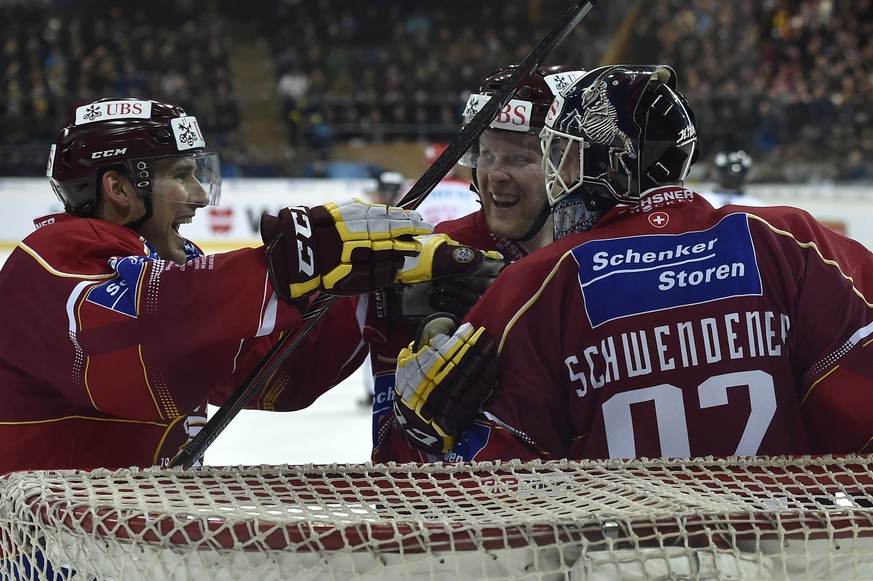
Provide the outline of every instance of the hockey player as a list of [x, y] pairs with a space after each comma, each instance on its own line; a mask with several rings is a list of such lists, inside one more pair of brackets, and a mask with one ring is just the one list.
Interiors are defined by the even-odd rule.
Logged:
[[714, 206], [718, 207], [729, 204], [739, 204], [749, 206], [761, 206], [765, 204], [753, 196], [746, 195], [745, 188], [749, 173], [753, 165], [751, 156], [743, 150], [736, 150], [732, 151], [721, 151], [717, 153], [713, 161], [713, 175], [716, 185], [711, 192], [701, 192], [702, 196]]
[[[397, 373], [398, 411], [408, 419], [412, 440], [450, 460], [784, 455], [869, 452], [873, 434], [873, 255], [864, 246], [828, 229], [799, 208], [726, 206], [716, 209], [681, 184], [698, 153], [694, 116], [677, 88], [674, 71], [666, 66], [615, 65], [592, 70], [556, 99], [542, 135], [547, 189], [556, 226], [556, 242], [504, 270], [458, 329], [446, 316], [422, 327], [442, 334], [401, 354]], [[454, 441], [476, 401], [485, 403], [473, 423]], [[491, 345], [500, 353], [496, 361], [485, 347]]]
[[388, 205], [395, 205], [401, 196], [401, 193], [405, 186], [405, 179], [400, 173], [392, 171], [383, 171], [378, 174], [374, 180], [374, 186], [369, 193], [370, 202]]
[[[370, 346], [375, 388], [373, 412], [374, 440], [373, 461], [417, 461], [429, 458], [408, 446], [398, 428], [392, 408], [397, 353], [414, 339], [419, 320], [435, 311], [448, 311], [462, 317], [506, 263], [497, 256], [510, 261], [518, 260], [552, 241], [552, 230], [542, 171], [539, 135], [554, 95], [578, 76], [580, 72], [564, 65], [534, 70], [522, 80], [512, 99], [460, 163], [473, 169], [473, 183], [481, 201], [481, 209], [458, 219], [440, 222], [434, 230], [470, 247], [499, 252], [467, 275], [428, 284], [394, 286], [377, 296], [370, 319], [372, 327], [379, 330]], [[464, 124], [468, 123], [484, 104], [515, 70], [515, 65], [494, 72], [485, 79], [477, 92], [470, 96], [464, 114]]]
[[[190, 222], [199, 208], [219, 202], [220, 174], [218, 155], [207, 152], [196, 119], [170, 104], [138, 99], [103, 99], [76, 109], [74, 119], [60, 133], [49, 155], [48, 177], [66, 212], [36, 219], [37, 230], [17, 245], [0, 272], [0, 400], [0, 473], [19, 470], [167, 465], [204, 423], [207, 401], [220, 404], [262, 359], [281, 334], [301, 327], [301, 313], [315, 292], [352, 295], [373, 291], [393, 281], [404, 259], [418, 254], [421, 244], [412, 237], [432, 231], [416, 213], [352, 200], [315, 207], [292, 207], [262, 218], [263, 246], [207, 256], [179, 234], [179, 226]], [[350, 299], [340, 302], [292, 355], [252, 405], [265, 410], [299, 410], [358, 367], [364, 356], [355, 312], [357, 301]]]

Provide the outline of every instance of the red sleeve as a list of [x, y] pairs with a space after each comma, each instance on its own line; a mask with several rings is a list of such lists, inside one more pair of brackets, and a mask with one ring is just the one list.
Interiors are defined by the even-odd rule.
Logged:
[[859, 243], [824, 227], [805, 213], [798, 213], [790, 225], [792, 236], [781, 234], [779, 238], [804, 255], [804, 268], [795, 279], [797, 290], [797, 316], [793, 322], [794, 354], [800, 364], [797, 371], [800, 376], [798, 395], [813, 450], [818, 453], [869, 452], [873, 436], [873, 324], [873, 255]]
[[[295, 332], [302, 324], [300, 309], [276, 298], [268, 281], [263, 248], [250, 248], [198, 258], [181, 265], [150, 259], [142, 239], [128, 228], [106, 222], [60, 215], [20, 243], [0, 271], [0, 316], [5, 328], [0, 335], [0, 382], [3, 393], [3, 469], [166, 465], [202, 423], [208, 396], [220, 401], [240, 385], [283, 332]], [[264, 409], [300, 409], [356, 368], [362, 358], [357, 298], [340, 299], [285, 362], [279, 373], [251, 405]]]
[[[255, 248], [201, 257], [182, 265], [133, 257], [121, 259], [115, 266], [117, 277], [78, 289], [69, 299], [75, 306], [76, 340], [87, 363], [82, 380], [95, 407], [111, 415], [141, 419], [174, 417], [200, 405], [208, 392], [229, 387], [249, 354], [242, 349], [273, 341], [269, 336], [282, 329], [292, 329], [300, 326], [300, 314], [297, 309], [276, 299], [267, 279], [262, 248]], [[142, 373], [119, 373], [119, 369], [140, 369]]]
[[[561, 323], [570, 313], [561, 313], [563, 288], [559, 273], [552, 271], [548, 261], [539, 261], [534, 255], [522, 261], [528, 266], [522, 277], [518, 275], [521, 264], [509, 265], [466, 317], [475, 327], [484, 326], [498, 345], [501, 368], [497, 388], [483, 407], [484, 412], [448, 455], [446, 459], [483, 460], [518, 458], [551, 458], [564, 456], [571, 435], [562, 415], [554, 412], [566, 408], [563, 393], [554, 387], [562, 384], [557, 374], [561, 367], [553, 335], [560, 332]], [[541, 321], [552, 321], [551, 325], [542, 325]]]
[[[366, 357], [360, 322], [359, 297], [339, 297], [296, 347], [289, 352], [290, 346], [296, 339], [296, 330], [284, 342], [287, 357], [259, 395], [248, 407], [268, 411], [288, 411], [302, 409], [310, 405], [322, 394], [348, 377], [360, 367]], [[230, 393], [248, 380], [249, 375], [268, 355], [273, 341], [258, 341], [246, 351], [246, 358], [236, 373], [231, 392], [221, 390], [210, 397], [210, 403], [220, 405]]]

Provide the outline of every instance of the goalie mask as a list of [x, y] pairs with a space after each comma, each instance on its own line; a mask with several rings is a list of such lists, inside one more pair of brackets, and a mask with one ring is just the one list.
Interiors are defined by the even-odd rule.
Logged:
[[108, 170], [117, 170], [127, 174], [139, 194], [150, 204], [149, 199], [157, 195], [153, 190], [155, 178], [154, 161], [169, 157], [187, 157], [196, 165], [192, 178], [198, 180], [208, 205], [217, 205], [220, 198], [221, 180], [218, 154], [204, 151], [205, 141], [196, 119], [179, 107], [155, 101], [125, 98], [115, 99], [102, 99], [76, 109], [74, 118], [60, 133], [50, 152], [47, 173], [54, 191], [68, 213], [79, 215], [91, 215], [98, 201], [102, 174]]
[[637, 205], [644, 191], [659, 185], [679, 183], [687, 177], [690, 168], [699, 154], [694, 116], [685, 99], [676, 89], [675, 72], [669, 66], [615, 65], [593, 69], [556, 98], [541, 134], [546, 189], [554, 218], [556, 239], [576, 231], [587, 231], [605, 212], [618, 203]]

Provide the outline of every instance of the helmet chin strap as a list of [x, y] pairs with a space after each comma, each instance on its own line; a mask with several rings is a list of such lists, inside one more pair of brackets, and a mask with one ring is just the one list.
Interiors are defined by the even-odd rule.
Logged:
[[137, 189], [137, 194], [143, 201], [145, 209], [143, 216], [125, 224], [123, 225], [135, 231], [141, 226], [153, 217], [153, 208], [152, 197], [148, 195], [142, 195]]
[[530, 240], [539, 234], [545, 223], [551, 214], [551, 209], [546, 201], [543, 205], [540, 211], [536, 217], [530, 229], [522, 236], [515, 239], [517, 241], [522, 243]]

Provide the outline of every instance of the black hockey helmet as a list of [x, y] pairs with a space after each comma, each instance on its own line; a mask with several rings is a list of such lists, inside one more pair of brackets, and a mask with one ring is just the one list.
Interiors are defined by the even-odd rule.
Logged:
[[154, 160], [174, 156], [191, 156], [197, 163], [196, 177], [203, 187], [210, 204], [215, 205], [219, 202], [221, 181], [219, 159], [216, 153], [205, 152], [205, 141], [196, 119], [187, 115], [182, 108], [162, 102], [129, 98], [105, 98], [77, 108], [73, 118], [60, 132], [50, 151], [47, 172], [52, 187], [68, 213], [89, 216], [97, 203], [102, 173], [111, 168], [126, 171], [140, 195], [152, 196]]
[[727, 191], [742, 192], [750, 170], [752, 167], [752, 159], [750, 155], [743, 150], [736, 150], [734, 151], [723, 151], [716, 154], [713, 162], [715, 177], [720, 189]]
[[637, 204], [643, 191], [658, 185], [682, 182], [699, 155], [695, 117], [683, 95], [678, 92], [675, 72], [671, 67], [662, 65], [611, 65], [592, 70], [576, 81], [572, 87], [556, 98], [541, 135], [549, 203], [553, 206], [578, 189], [589, 199], [611, 200], [607, 205], [618, 203]]

